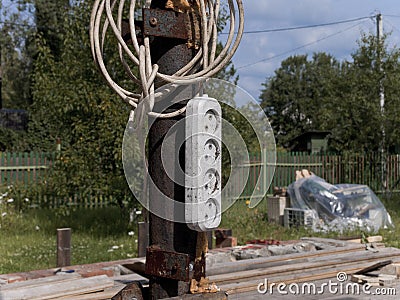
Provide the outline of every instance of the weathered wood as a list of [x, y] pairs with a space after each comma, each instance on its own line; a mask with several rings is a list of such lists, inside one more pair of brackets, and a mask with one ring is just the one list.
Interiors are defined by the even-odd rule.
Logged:
[[390, 264], [392, 264], [392, 261], [390, 260], [385, 260], [387, 261], [379, 262], [377, 263], [362, 269], [354, 273], [355, 274], [360, 275], [368, 273], [379, 269]]
[[353, 265], [356, 263], [371, 263], [371, 261], [378, 261], [387, 258], [397, 257], [400, 261], [400, 250], [394, 251], [389, 248], [387, 248], [378, 253], [365, 252], [360, 252], [356, 254], [352, 253], [348, 255], [330, 255], [326, 257], [315, 258], [308, 262], [296, 263], [292, 265], [285, 265], [283, 264], [278, 266], [261, 269], [232, 273], [228, 273], [209, 277], [210, 281], [218, 284], [249, 280], [250, 279], [260, 278], [260, 279], [271, 276], [275, 276], [278, 274], [288, 274], [288, 276], [297, 273], [301, 274], [309, 270], [311, 271], [316, 270], [316, 271], [327, 268], [345, 267], [348, 265]]
[[[366, 239], [368, 243], [379, 243], [383, 241], [383, 237], [381, 236], [369, 236], [371, 237], [367, 237]], [[365, 242], [360, 238], [354, 238], [356, 239], [352, 239], [346, 240], [348, 242], [361, 243]]]
[[336, 247], [344, 247], [349, 244], [345, 241], [338, 240], [334, 239], [327, 238], [309, 237], [302, 237], [301, 240], [304, 241], [310, 241], [325, 244]]
[[113, 287], [105, 288], [103, 291], [92, 293], [81, 295], [70, 296], [62, 297], [58, 298], [58, 300], [105, 300], [109, 300], [115, 295], [119, 293], [126, 285], [124, 284], [119, 284], [115, 283]]
[[35, 286], [31, 286], [14, 289], [4, 290], [0, 290], [0, 299], [20, 299], [39, 300], [52, 299], [62, 297], [80, 295], [104, 290], [105, 288], [114, 286], [114, 281], [105, 275], [98, 276], [87, 278], [75, 278], [68, 281], [59, 282], [55, 282], [51, 284], [42, 284]]
[[192, 299], [207, 300], [226, 300], [228, 299], [228, 295], [225, 292], [221, 291], [216, 293], [195, 294], [188, 294], [176, 297], [168, 298], [171, 300], [179, 300], [183, 299], [188, 300]]
[[57, 275], [53, 276], [34, 279], [18, 282], [7, 284], [0, 287], [0, 291], [11, 290], [9, 289], [13, 290], [21, 288], [30, 287], [48, 284], [52, 284], [54, 283], [68, 281], [81, 278], [81, 277], [82, 276], [77, 273], [70, 273], [72, 274], [67, 274]]
[[[279, 276], [268, 276], [268, 283], [283, 283], [288, 284], [293, 283], [312, 282], [317, 280], [328, 279], [332, 278], [335, 279], [338, 272], [344, 272], [350, 274], [359, 269], [368, 265], [368, 263], [362, 263], [358, 262], [347, 266], [342, 266], [339, 264], [333, 268], [332, 267], [318, 270], [309, 271], [305, 271], [300, 274], [287, 274]], [[260, 280], [261, 279], [249, 279], [245, 281], [238, 281], [234, 283], [220, 284], [219, 287], [225, 291], [230, 295], [241, 293], [258, 291], [257, 290], [258, 285], [263, 282], [264, 279]]]
[[249, 260], [243, 260], [239, 261], [216, 264], [206, 270], [207, 276], [229, 273], [243, 271], [282, 265], [288, 264], [296, 262], [302, 262], [308, 259], [312, 259], [317, 257], [343, 253], [353, 252], [365, 249], [365, 246], [360, 244], [348, 243], [346, 246], [333, 249], [325, 250], [321, 250], [313, 252], [306, 252], [282, 255], [257, 258]]

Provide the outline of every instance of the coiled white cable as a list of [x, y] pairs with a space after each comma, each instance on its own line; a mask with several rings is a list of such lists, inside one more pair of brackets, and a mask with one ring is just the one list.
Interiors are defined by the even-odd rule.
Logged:
[[[172, 75], [165, 74], [158, 72], [158, 64], [151, 64], [151, 55], [149, 38], [145, 36], [143, 45], [139, 45], [135, 30], [135, 12], [137, 8], [136, 0], [131, 0], [129, 7], [129, 23], [133, 53], [122, 37], [122, 22], [124, 15], [126, 0], [95, 0], [90, 18], [90, 37], [91, 49], [94, 60], [109, 85], [121, 98], [135, 109], [144, 98], [148, 101], [149, 115], [160, 118], [168, 118], [176, 116], [184, 112], [185, 107], [171, 113], [160, 113], [152, 112], [155, 100], [154, 89], [154, 82], [157, 77], [167, 83], [184, 84], [192, 84], [216, 74], [224, 68], [231, 60], [239, 45], [244, 29], [244, 12], [242, 0], [227, 0], [229, 8], [229, 33], [224, 46], [217, 57], [216, 52], [218, 38], [217, 25], [220, 7], [220, 0], [198, 0], [200, 10], [201, 22], [200, 26], [201, 34], [200, 48], [196, 54], [189, 63]], [[118, 42], [118, 52], [124, 70], [133, 82], [141, 84], [142, 93], [133, 93], [122, 87], [114, 81], [107, 69], [104, 59], [103, 50], [107, 32], [111, 28]], [[136, 77], [124, 55], [139, 69], [139, 78]], [[146, 0], [146, 7], [150, 6], [151, 0]], [[117, 17], [115, 22], [114, 18], [115, 12]], [[239, 20], [237, 25], [236, 19], [237, 15]], [[201, 68], [197, 70], [200, 63]]]

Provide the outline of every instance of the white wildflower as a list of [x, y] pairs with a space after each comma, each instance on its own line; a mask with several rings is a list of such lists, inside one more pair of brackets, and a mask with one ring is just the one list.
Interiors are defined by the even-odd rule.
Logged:
[[5, 217], [7, 214], [8, 213], [4, 212], [0, 215], [3, 217]]
[[137, 243], [138, 243], [138, 240], [136, 238], [134, 242]]
[[31, 201], [27, 198], [23, 199], [26, 201], [24, 202], [28, 202]]
[[13, 203], [15, 201], [13, 200], [15, 199], [11, 198], [6, 201], [9, 203]]
[[108, 249], [107, 252], [113, 252], [115, 250], [111, 249]]
[[113, 248], [112, 249], [116, 250], [119, 249], [119, 246], [115, 245], [111, 247]]
[[0, 197], [3, 198], [8, 196], [8, 192], [5, 193]]
[[142, 213], [142, 211], [138, 210], [137, 212], [136, 210], [136, 215], [141, 215]]
[[40, 228], [37, 224], [35, 227], [36, 232], [37, 231], [41, 230], [40, 229]]
[[134, 234], [134, 232], [133, 231], [129, 231], [128, 234], [129, 236], [133, 236]]

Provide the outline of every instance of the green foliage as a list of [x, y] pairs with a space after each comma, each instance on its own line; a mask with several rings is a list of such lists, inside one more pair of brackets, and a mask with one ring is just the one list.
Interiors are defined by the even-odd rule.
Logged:
[[308, 60], [307, 55], [302, 55], [290, 57], [282, 62], [281, 67], [275, 71], [275, 76], [269, 79], [263, 84], [264, 88], [260, 97], [262, 101], [261, 104], [270, 120], [278, 145], [286, 147], [291, 147], [291, 140], [304, 132], [314, 129], [322, 130], [326, 129], [326, 115], [330, 113], [330, 108], [329, 104], [333, 98], [334, 83], [340, 71], [338, 62], [331, 56], [324, 53], [318, 53], [313, 55], [312, 60]]
[[28, 50], [29, 46], [28, 41], [33, 34], [34, 30], [29, 23], [29, 20], [21, 12], [22, 7], [18, 5], [16, 10], [1, 9], [2, 17], [2, 22], [0, 30], [0, 55], [2, 79], [2, 99], [4, 108], [11, 108], [26, 109], [31, 102], [29, 82], [29, 76], [31, 69], [31, 58]]
[[17, 151], [26, 147], [25, 140], [26, 133], [21, 131], [17, 131], [1, 127], [0, 128], [0, 152], [11, 151]]
[[[73, 1], [59, 0], [51, 2], [40, 0], [19, 0], [19, 17], [28, 14], [34, 17], [34, 24], [28, 24], [29, 32], [26, 39], [18, 32], [12, 33], [21, 40], [21, 46], [15, 46], [11, 49], [26, 49], [25, 54], [28, 58], [26, 65], [28, 77], [23, 80], [33, 99], [32, 104], [29, 108], [30, 117], [28, 133], [22, 137], [8, 131], [0, 141], [4, 150], [41, 151], [51, 152], [55, 150], [57, 138], [61, 140], [62, 149], [53, 165], [52, 171], [40, 187], [41, 194], [55, 196], [62, 200], [77, 195], [94, 195], [99, 194], [116, 198], [121, 206], [131, 196], [123, 171], [121, 153], [123, 134], [129, 113], [129, 109], [106, 84], [94, 64], [90, 49], [88, 31], [92, 1]], [[109, 42], [104, 45], [106, 63], [113, 78], [122, 86], [131, 91], [138, 90], [137, 86], [128, 81], [119, 60], [115, 39], [111, 33], [108, 37]], [[235, 76], [236, 71], [231, 64], [218, 75], [225, 80]], [[220, 28], [226, 23], [226, 12], [221, 15]], [[137, 205], [133, 199], [130, 205]], [[9, 103], [15, 103], [15, 97]]]
[[66, 34], [66, 27], [70, 25], [67, 21], [70, 5], [70, 0], [55, 0], [51, 1], [41, 0], [30, 0], [35, 8], [35, 13], [34, 13], [37, 32], [42, 35], [47, 42], [51, 52], [56, 59], [60, 58], [63, 50], [63, 41]]
[[[31, 149], [54, 150], [56, 138], [60, 138], [62, 143], [62, 149], [51, 175], [48, 179], [45, 187], [48, 191], [61, 197], [67, 197], [76, 194], [95, 194], [112, 195], [119, 199], [121, 206], [123, 200], [128, 197], [130, 193], [125, 181], [122, 167], [121, 150], [123, 132], [128, 114], [128, 108], [123, 106], [121, 101], [105, 84], [94, 65], [90, 50], [87, 32], [88, 20], [87, 16], [90, 10], [89, 3], [80, 3], [72, 8], [73, 12], [66, 20], [62, 51], [60, 57], [56, 59], [44, 36], [38, 35], [36, 41], [37, 55], [33, 77], [33, 89], [34, 102], [31, 108], [31, 120], [29, 128], [29, 135], [31, 139]], [[115, 59], [116, 53], [110, 53], [110, 57]]]
[[[331, 150], [342, 152], [348, 151], [365, 152], [378, 151], [382, 138], [382, 128], [386, 133], [385, 140], [387, 147], [397, 145], [399, 141], [399, 110], [400, 92], [399, 87], [400, 51], [397, 47], [389, 50], [385, 42], [386, 36], [378, 43], [376, 36], [363, 34], [360, 40], [359, 47], [352, 55], [352, 61], [337, 62], [331, 55], [324, 53], [315, 53], [310, 61], [306, 55], [294, 56], [284, 60], [274, 76], [266, 80], [260, 99], [263, 106], [272, 123], [278, 144], [289, 148], [293, 147], [292, 139], [302, 133], [312, 130], [322, 130], [331, 132], [330, 139]], [[385, 113], [381, 115], [380, 104], [380, 84], [382, 84], [385, 95]]]

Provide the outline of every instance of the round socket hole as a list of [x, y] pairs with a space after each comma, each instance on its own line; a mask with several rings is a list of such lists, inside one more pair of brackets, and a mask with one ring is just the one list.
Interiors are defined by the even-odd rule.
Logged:
[[217, 217], [218, 212], [218, 208], [216, 200], [211, 198], [212, 199], [208, 199], [205, 205], [205, 212], [204, 216], [205, 220], [204, 220], [208, 225], [209, 223], [209, 227], [211, 226]]
[[216, 193], [219, 191], [220, 181], [219, 175], [217, 171], [212, 169], [210, 170], [208, 170], [205, 175], [204, 180], [205, 183], [204, 188], [210, 196], [211, 195]]
[[205, 132], [210, 133], [212, 133], [211, 134], [215, 132], [218, 126], [218, 117], [217, 119], [218, 114], [213, 110], [208, 110], [205, 115], [204, 124], [204, 128]]
[[204, 147], [204, 155], [207, 162], [212, 163], [219, 157], [220, 153], [220, 149], [218, 144], [215, 140], [211, 139], [209, 139], [206, 143]]

